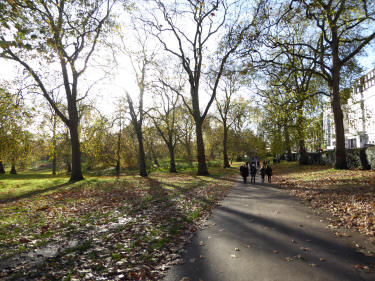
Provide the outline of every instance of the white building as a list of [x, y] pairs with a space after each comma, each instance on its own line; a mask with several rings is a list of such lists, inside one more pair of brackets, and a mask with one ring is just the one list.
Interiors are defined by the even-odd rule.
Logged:
[[[343, 105], [344, 118], [345, 140], [346, 148], [360, 148], [375, 144], [375, 68], [356, 81], [350, 98], [348, 99], [347, 104]], [[327, 107], [323, 113], [323, 122], [324, 138], [326, 149], [335, 149], [335, 133], [333, 115], [330, 107]]]

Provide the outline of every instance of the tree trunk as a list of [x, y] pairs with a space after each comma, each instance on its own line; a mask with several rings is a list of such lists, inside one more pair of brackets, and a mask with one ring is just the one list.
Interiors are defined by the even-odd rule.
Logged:
[[224, 128], [223, 145], [223, 167], [226, 168], [230, 168], [229, 160], [228, 156], [227, 147], [228, 129], [226, 126], [226, 124], [224, 124]]
[[186, 149], [187, 157], [187, 161], [190, 168], [194, 167], [193, 166], [193, 158], [191, 148], [190, 142], [187, 139], [185, 143], [185, 145], [184, 143]]
[[116, 162], [115, 173], [116, 171], [116, 176], [119, 177], [120, 175], [120, 162], [118, 159]]
[[175, 162], [175, 160], [174, 149], [172, 145], [168, 145], [169, 152], [170, 156], [170, 173], [177, 173]]
[[66, 164], [67, 174], [70, 174], [72, 169], [71, 168], [71, 164], [69, 160], [66, 160]]
[[305, 146], [305, 140], [303, 139], [299, 139], [299, 153], [300, 155], [299, 160], [299, 164], [302, 165], [307, 165], [308, 163], [308, 158]]
[[288, 162], [292, 161], [292, 154], [291, 150], [290, 139], [289, 132], [287, 127], [285, 127], [284, 130], [284, 135], [286, 147], [287, 153], [287, 160]]
[[121, 155], [120, 157], [121, 149], [121, 122], [120, 125], [120, 130], [118, 134], [117, 151], [117, 158], [115, 172], [116, 170], [116, 176], [119, 177], [120, 175], [120, 162], [121, 158], [120, 160]]
[[[335, 157], [336, 156], [334, 167], [337, 169], [347, 169], [346, 155], [345, 146], [345, 135], [343, 121], [343, 113], [341, 107], [340, 97], [338, 93], [334, 94], [333, 93], [332, 102], [331, 101], [334, 118], [335, 125], [336, 143]], [[335, 90], [332, 91], [335, 92]]]
[[17, 174], [16, 167], [15, 169], [15, 164], [11, 164], [11, 169], [10, 174]]
[[[71, 182], [79, 181], [84, 179], [82, 174], [81, 165], [81, 155], [79, 138], [78, 131], [78, 124], [74, 124], [69, 127], [71, 143], [72, 155], [72, 168], [71, 172], [70, 181]], [[74, 122], [77, 123], [79, 122]]]
[[334, 167], [337, 169], [347, 169], [346, 153], [345, 148], [345, 134], [343, 120], [343, 114], [341, 106], [340, 93], [340, 69], [338, 53], [338, 39], [333, 35], [332, 60], [332, 78], [331, 93], [332, 97], [331, 102], [334, 118], [335, 125], [336, 143], [335, 157], [336, 156]]
[[206, 159], [205, 152], [204, 143], [203, 139], [202, 126], [201, 122], [197, 122], [196, 120], [196, 130], [197, 146], [197, 150], [198, 170], [198, 175], [209, 175], [208, 170], [206, 164]]
[[149, 145], [151, 154], [152, 160], [157, 167], [160, 168], [160, 164], [159, 163], [155, 152], [153, 148], [153, 143], [150, 143]]
[[53, 156], [52, 163], [52, 175], [56, 175], [56, 164], [57, 160], [56, 149], [56, 134], [57, 118], [57, 114], [55, 113], [53, 113], [53, 134], [52, 141], [53, 149], [52, 158]]
[[143, 140], [142, 135], [142, 131], [140, 128], [136, 128], [136, 131], [139, 149], [139, 170], [140, 176], [145, 177], [147, 177], [146, 165], [145, 160], [145, 154]]
[[2, 160], [0, 160], [0, 174], [5, 174], [5, 171]]
[[57, 165], [56, 153], [54, 152], [53, 152], [52, 167], [52, 175], [56, 175]]
[[303, 118], [303, 103], [301, 103], [298, 108], [297, 121], [296, 121], [298, 133], [298, 144], [299, 160], [299, 164], [302, 165], [307, 165], [308, 163], [308, 158], [305, 146], [305, 133], [304, 129], [305, 125]]

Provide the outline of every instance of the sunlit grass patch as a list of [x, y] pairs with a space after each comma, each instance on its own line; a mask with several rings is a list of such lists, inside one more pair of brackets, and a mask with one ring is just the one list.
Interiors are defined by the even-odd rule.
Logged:
[[[106, 175], [102, 176], [86, 175], [85, 180], [70, 184], [66, 176], [52, 176], [44, 173], [34, 174], [21, 174], [14, 177], [4, 177], [7, 182], [2, 181], [2, 191], [7, 190], [7, 197], [2, 197], [0, 207], [0, 258], [9, 255], [19, 252], [28, 251], [32, 248], [41, 246], [51, 241], [62, 239], [72, 239], [76, 236], [80, 236], [112, 223], [116, 224], [122, 217], [136, 217], [149, 222], [152, 227], [148, 230], [156, 234], [157, 248], [164, 247], [171, 240], [164, 235], [177, 235], [183, 229], [187, 227], [186, 223], [198, 220], [207, 208], [208, 203], [213, 203], [223, 197], [229, 189], [231, 182], [221, 180], [219, 176], [230, 176], [237, 173], [237, 169], [225, 169], [214, 167], [210, 176], [197, 176], [194, 172], [172, 174], [160, 172], [151, 173], [148, 178], [143, 178], [137, 175], [123, 175], [119, 178]], [[133, 231], [136, 226], [130, 221], [125, 225], [119, 225], [110, 231], [121, 234]], [[172, 220], [161, 221], [159, 216], [149, 216], [156, 211], [160, 213], [173, 211]], [[22, 192], [15, 193], [12, 188], [14, 184], [22, 186]]]

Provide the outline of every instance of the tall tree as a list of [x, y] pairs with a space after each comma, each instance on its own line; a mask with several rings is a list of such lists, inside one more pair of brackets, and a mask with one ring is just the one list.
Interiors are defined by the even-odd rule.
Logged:
[[[154, 63], [156, 52], [156, 47], [151, 45], [148, 37], [144, 30], [139, 28], [134, 24], [133, 24], [135, 44], [137, 50], [131, 50], [126, 47], [125, 41], [123, 36], [121, 36], [122, 42], [122, 46], [121, 51], [125, 52], [130, 60], [131, 65], [134, 73], [138, 92], [138, 95], [133, 95], [137, 100], [133, 99], [131, 95], [126, 91], [126, 99], [128, 106], [132, 124], [138, 140], [139, 172], [142, 177], [147, 177], [146, 162], [143, 135], [143, 125], [145, 114], [144, 100], [146, 91], [148, 90], [150, 85], [148, 80], [151, 67]], [[135, 101], [139, 102], [137, 107]]]
[[[262, 7], [264, 1], [254, 1], [256, 8], [244, 7], [249, 3], [245, 1], [207, 0], [173, 1], [168, 3], [160, 0], [154, 0], [155, 6], [151, 10], [151, 19], [141, 18], [150, 26], [150, 31], [159, 41], [167, 52], [176, 57], [181, 63], [189, 81], [191, 105], [181, 94], [184, 103], [195, 122], [195, 129], [198, 165], [198, 175], [208, 175], [202, 129], [204, 121], [216, 95], [217, 88], [225, 66], [240, 45], [244, 37], [256, 39], [260, 32], [261, 21], [264, 20]], [[216, 70], [212, 88], [207, 105], [201, 108], [200, 88], [204, 75], [206, 61], [210, 56], [215, 59]], [[221, 39], [218, 50], [212, 50], [212, 40]], [[249, 9], [245, 11], [240, 7]]]
[[[0, 57], [15, 61], [21, 65], [35, 81], [42, 94], [69, 129], [72, 153], [72, 168], [70, 181], [78, 181], [83, 179], [81, 168], [81, 155], [79, 135], [79, 120], [78, 103], [86, 96], [87, 92], [82, 96], [79, 95], [79, 81], [87, 69], [89, 61], [94, 52], [101, 34], [108, 19], [114, 0], [77, 1], [73, 0], [51, 0], [33, 1], [13, 0], [6, 2], [5, 6], [1, 6], [2, 12], [0, 38]], [[61, 83], [64, 88], [66, 97], [67, 111], [62, 110], [51, 97], [54, 88]], [[60, 81], [49, 81], [49, 75], [47, 65], [52, 65], [58, 70]]]
[[238, 73], [228, 71], [223, 75], [222, 84], [219, 88], [222, 95], [217, 96], [215, 97], [216, 103], [216, 107], [219, 114], [218, 120], [223, 126], [223, 138], [222, 142], [223, 148], [223, 168], [229, 168], [230, 166], [228, 154], [228, 134], [229, 130], [237, 118], [236, 114], [243, 114], [241, 109], [246, 109], [247, 106], [244, 102], [242, 105], [240, 99], [233, 103], [233, 96], [238, 92], [240, 85], [239, 86], [240, 78]]
[[[176, 173], [175, 154], [175, 148], [178, 140], [177, 127], [177, 109], [179, 105], [179, 98], [178, 94], [172, 91], [170, 87], [165, 85], [171, 85], [163, 77], [163, 81], [160, 87], [155, 84], [155, 91], [154, 96], [157, 100], [154, 100], [154, 106], [149, 115], [152, 120], [155, 127], [167, 146], [168, 148], [170, 160], [170, 167], [169, 171], [172, 173]], [[182, 85], [171, 87], [174, 88], [182, 88]], [[176, 81], [181, 83], [181, 81]]]
[[344, 132], [342, 104], [340, 93], [340, 85], [344, 82], [342, 78], [343, 73], [352, 67], [356, 56], [375, 38], [375, 5], [373, 1], [367, 0], [358, 1], [354, 0], [288, 0], [288, 5], [291, 9], [288, 20], [291, 24], [307, 18], [311, 25], [306, 31], [305, 41], [297, 42], [283, 42], [279, 44], [287, 46], [289, 51], [293, 50], [292, 46], [301, 46], [307, 51], [303, 54], [290, 52], [293, 55], [308, 59], [314, 62], [318, 67], [313, 72], [321, 77], [327, 82], [335, 124], [336, 146], [335, 156], [336, 154], [335, 168], [339, 169], [343, 169], [347, 168], [345, 148], [345, 137]]

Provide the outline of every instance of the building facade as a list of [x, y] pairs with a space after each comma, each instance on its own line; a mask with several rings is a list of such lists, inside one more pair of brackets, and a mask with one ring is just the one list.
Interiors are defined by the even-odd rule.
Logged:
[[[346, 148], [363, 148], [371, 145], [375, 145], [375, 68], [356, 81], [353, 87], [351, 95], [346, 104], [342, 106], [344, 115], [345, 142]], [[328, 149], [335, 149], [335, 130], [332, 111], [330, 106], [327, 106], [323, 112], [323, 124], [325, 148]]]

